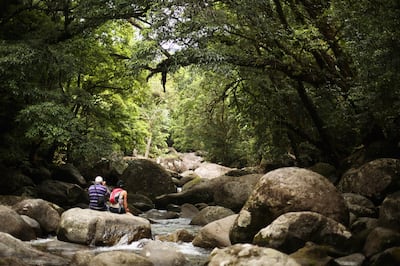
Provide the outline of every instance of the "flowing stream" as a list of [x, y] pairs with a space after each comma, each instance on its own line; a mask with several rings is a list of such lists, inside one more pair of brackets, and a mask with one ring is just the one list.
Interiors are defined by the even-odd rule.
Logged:
[[[30, 242], [31, 245], [39, 250], [63, 257], [70, 258], [78, 251], [87, 250], [96, 254], [113, 250], [129, 250], [140, 254], [142, 247], [149, 239], [143, 239], [127, 244], [120, 244], [109, 247], [93, 247], [60, 241], [55, 236], [47, 238], [34, 240]], [[190, 219], [180, 218], [175, 219], [152, 219], [154, 223], [151, 224], [153, 238], [158, 235], [163, 235], [172, 233], [180, 229], [184, 229], [193, 234], [195, 236], [201, 227], [199, 226], [190, 225]], [[184, 254], [191, 266], [199, 265], [204, 265], [207, 261], [208, 255], [210, 254], [211, 250], [201, 248], [193, 246], [191, 243], [184, 243], [165, 242], [167, 243], [176, 250]]]

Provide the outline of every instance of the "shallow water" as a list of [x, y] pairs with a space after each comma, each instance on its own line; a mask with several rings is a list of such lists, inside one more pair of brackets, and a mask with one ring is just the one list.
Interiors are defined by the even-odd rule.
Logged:
[[[122, 244], [118, 244], [110, 247], [93, 247], [60, 241], [55, 237], [53, 236], [48, 238], [34, 240], [30, 242], [31, 245], [39, 250], [64, 257], [71, 258], [77, 251], [86, 250], [92, 251], [95, 253], [100, 253], [115, 250], [129, 250], [139, 254], [143, 246], [148, 241], [152, 241], [149, 239], [143, 239], [127, 244], [122, 240]], [[162, 235], [169, 234], [181, 229], [184, 229], [194, 235], [199, 231], [201, 227], [190, 225], [190, 219], [180, 218], [175, 219], [152, 219], [152, 223], [151, 226], [153, 238], [158, 235]], [[193, 246], [192, 243], [185, 243], [163, 242], [171, 246], [174, 249], [181, 252], [188, 259], [190, 263], [189, 265], [204, 265], [206, 262], [211, 250], [201, 248]]]

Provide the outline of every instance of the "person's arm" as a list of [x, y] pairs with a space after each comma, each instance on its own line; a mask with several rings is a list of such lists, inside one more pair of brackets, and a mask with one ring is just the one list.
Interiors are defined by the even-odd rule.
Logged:
[[111, 191], [110, 190], [108, 186], [106, 185], [106, 181], [103, 181], [102, 185], [106, 188], [105, 196], [107, 199], [108, 200], [110, 196]]
[[127, 196], [128, 198], [127, 193], [126, 191], [123, 191], [123, 204], [124, 208], [127, 213], [129, 212], [128, 203]]

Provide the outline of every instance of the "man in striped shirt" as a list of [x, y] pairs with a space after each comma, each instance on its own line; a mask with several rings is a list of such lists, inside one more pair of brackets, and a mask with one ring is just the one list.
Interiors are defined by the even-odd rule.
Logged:
[[93, 185], [90, 186], [88, 190], [89, 198], [89, 208], [95, 210], [103, 211], [107, 210], [106, 202], [106, 198], [107, 200], [109, 196], [109, 191], [107, 187], [105, 186], [105, 182], [101, 176], [97, 176]]

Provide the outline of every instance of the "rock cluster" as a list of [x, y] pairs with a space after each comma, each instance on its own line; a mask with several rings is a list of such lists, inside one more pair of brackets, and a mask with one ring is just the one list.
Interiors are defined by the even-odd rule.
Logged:
[[[223, 175], [204, 178], [190, 174], [176, 173], [172, 175], [158, 166], [153, 169], [156, 177], [140, 172], [143, 168], [150, 169], [153, 163], [138, 161], [127, 165], [125, 172], [119, 176], [129, 183], [128, 193], [135, 194], [130, 203], [138, 209], [136, 215], [128, 214], [121, 215], [90, 210], [85, 207], [83, 181], [77, 171], [70, 171], [75, 178], [65, 176], [70, 166], [58, 173], [59, 179], [40, 178], [36, 175], [40, 194], [47, 197], [0, 196], [0, 254], [4, 254], [0, 260], [0, 264], [31, 265], [112, 265], [118, 260], [121, 264], [140, 265], [188, 265], [187, 258], [167, 243], [174, 242], [187, 242], [211, 250], [207, 265], [289, 265], [400, 265], [399, 253], [400, 243], [400, 160], [382, 157], [366, 163], [357, 168], [350, 169], [339, 177], [325, 176], [316, 172], [318, 168], [282, 167], [263, 174], [254, 169], [223, 169]], [[119, 251], [95, 254], [89, 250], [82, 250], [71, 258], [45, 253], [31, 247], [26, 241], [54, 234], [59, 240], [86, 246], [110, 246], [141, 240], [144, 246], [141, 254]], [[190, 218], [193, 224], [203, 226], [194, 236], [186, 230], [179, 230], [169, 235], [152, 236], [151, 225], [159, 219], [172, 219], [179, 217]], [[166, 190], [151, 188], [160, 185]], [[69, 194], [74, 200], [62, 198]], [[134, 183], [144, 187], [134, 189]], [[20, 176], [26, 185], [33, 186]]]

